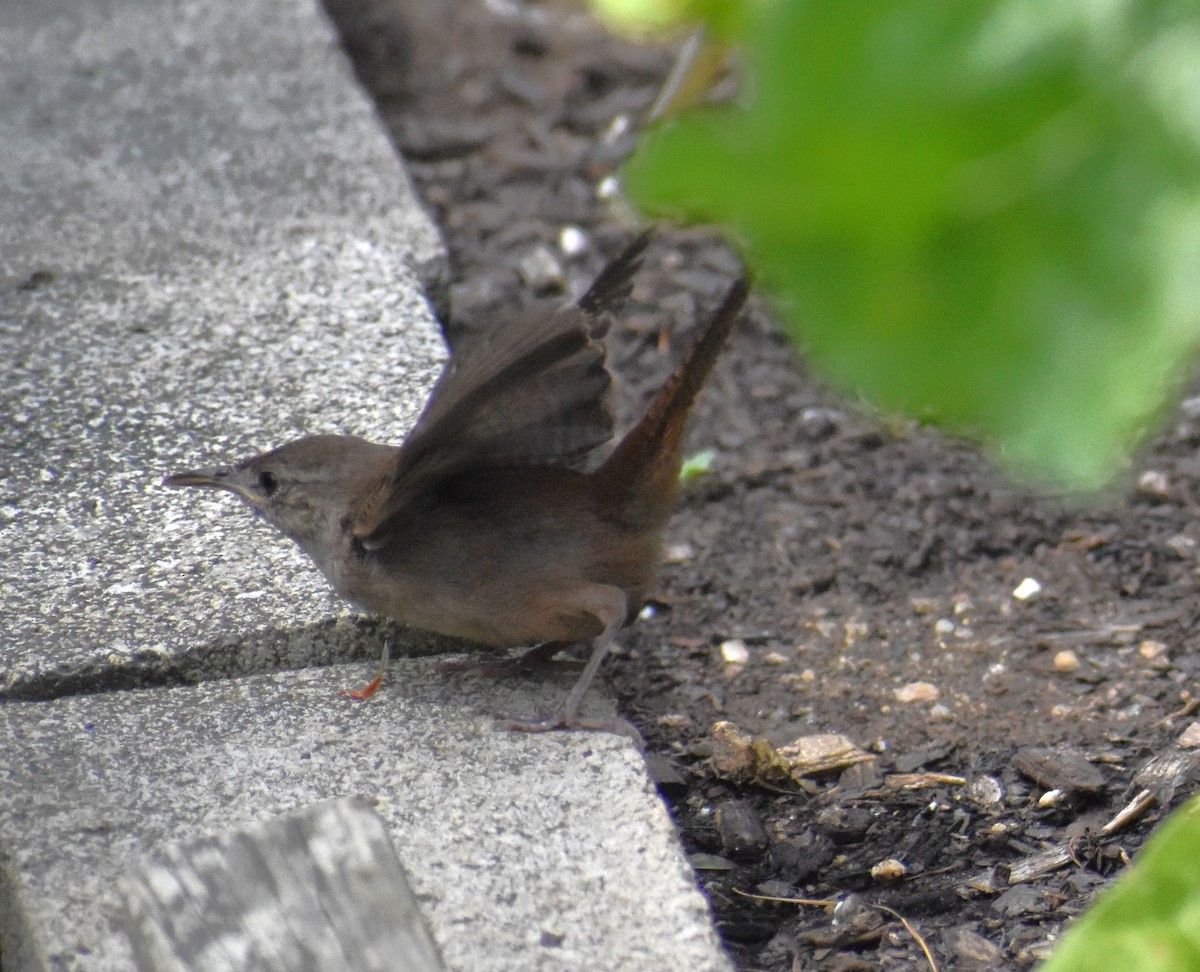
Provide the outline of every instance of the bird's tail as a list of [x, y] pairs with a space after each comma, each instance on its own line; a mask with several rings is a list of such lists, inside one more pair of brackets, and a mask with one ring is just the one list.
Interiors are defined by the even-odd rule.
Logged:
[[687, 417], [698, 393], [707, 379], [748, 295], [748, 285], [744, 279], [738, 281], [729, 289], [720, 306], [704, 327], [697, 341], [660, 390], [643, 416], [624, 437], [596, 473], [607, 491], [623, 498], [620, 507], [632, 522], [646, 528], [666, 521], [675, 502], [682, 459], [683, 437]]

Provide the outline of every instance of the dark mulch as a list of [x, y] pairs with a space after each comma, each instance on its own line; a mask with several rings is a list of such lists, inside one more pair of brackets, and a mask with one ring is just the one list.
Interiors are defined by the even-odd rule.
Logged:
[[[1176, 742], [1192, 722], [1197, 574], [1196, 482], [1200, 408], [1174, 418], [1118, 492], [1086, 512], [1014, 487], [970, 446], [878, 416], [827, 390], [806, 372], [760, 306], [736, 335], [696, 413], [692, 443], [717, 450], [715, 469], [690, 488], [669, 531], [670, 559], [647, 617], [626, 634], [607, 671], [625, 711], [649, 741], [648, 757], [731, 953], [742, 970], [919, 968], [925, 959], [899, 921], [868, 906], [885, 904], [912, 922], [944, 968], [1016, 968], [1030, 965], [1140, 845], [1165, 808], [1194, 787], [1190, 759]], [[673, 52], [609, 38], [568, 5], [501, 0], [328, 0], [351, 56], [448, 243], [453, 265], [447, 330], [453, 341], [513, 300], [578, 292], [631, 235], [598, 197], [597, 186], [632, 148], [640, 114], [653, 99]], [[700, 311], [711, 306], [737, 269], [732, 254], [705, 231], [663, 231], [646, 261], [612, 354], [629, 403], [639, 402], [666, 373]], [[876, 756], [874, 762], [793, 782], [731, 782], [713, 769], [713, 725], [722, 720], [779, 744], [818, 733], [841, 733]], [[843, 901], [838, 921], [824, 908], [753, 901], [741, 893]], [[1104, 826], [1143, 788], [1154, 797], [1147, 811], [1106, 833]], [[578, 257], [563, 254], [560, 234], [571, 226], [591, 243]], [[1011, 593], [1026, 576], [1042, 582], [1042, 597], [1022, 602]], [[903, 874], [889, 878], [872, 869], [890, 858], [903, 863]]]

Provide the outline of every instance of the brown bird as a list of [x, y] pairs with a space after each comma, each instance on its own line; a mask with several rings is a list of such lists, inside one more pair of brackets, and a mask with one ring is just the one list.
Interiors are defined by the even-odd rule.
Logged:
[[614, 308], [626, 298], [650, 234], [644, 234], [608, 265], [575, 306], [527, 308], [451, 358], [413, 430], [399, 448], [339, 434], [307, 436], [233, 465], [167, 476], [164, 485], [206, 487], [232, 491], [303, 548], [339, 594], [361, 607], [419, 628], [492, 646], [536, 646], [529, 654], [546, 658], [570, 643], [591, 642], [591, 655], [564, 703], [547, 719], [514, 720], [512, 727], [531, 730], [573, 727], [631, 730], [627, 725], [580, 720], [579, 705], [617, 630], [637, 616], [660, 560], [661, 538], [678, 493], [685, 419], [747, 297], [745, 282], [734, 283], [692, 349], [654, 398], [644, 415], [598, 462], [612, 436], [611, 383], [604, 342]]

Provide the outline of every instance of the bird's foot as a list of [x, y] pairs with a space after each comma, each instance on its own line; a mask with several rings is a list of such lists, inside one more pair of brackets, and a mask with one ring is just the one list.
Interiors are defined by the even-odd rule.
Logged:
[[641, 750], [645, 748], [644, 740], [637, 728], [630, 722], [616, 717], [604, 719], [582, 717], [575, 713], [568, 712], [560, 708], [548, 716], [527, 718], [508, 715], [499, 716], [505, 727], [511, 730], [525, 732], [546, 732], [572, 729], [608, 732], [629, 737]]

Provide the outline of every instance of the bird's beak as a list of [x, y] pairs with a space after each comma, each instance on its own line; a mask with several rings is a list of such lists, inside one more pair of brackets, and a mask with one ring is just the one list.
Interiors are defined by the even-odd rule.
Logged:
[[256, 500], [249, 488], [249, 483], [243, 481], [246, 477], [235, 466], [220, 466], [183, 472], [167, 476], [163, 481], [164, 486], [175, 488], [180, 487], [199, 487], [230, 491], [252, 503]]

